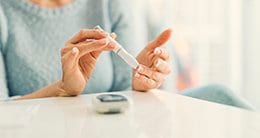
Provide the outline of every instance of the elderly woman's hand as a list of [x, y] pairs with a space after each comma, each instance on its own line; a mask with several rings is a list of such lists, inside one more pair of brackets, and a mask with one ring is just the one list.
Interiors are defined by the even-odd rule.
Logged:
[[[56, 95], [61, 96], [72, 96], [79, 95], [84, 89], [88, 80], [89, 80], [96, 63], [98, 57], [101, 53], [103, 51], [109, 51], [113, 49], [114, 49], [115, 45], [107, 39], [108, 34], [99, 30], [81, 30], [81, 31], [69, 40], [66, 42], [65, 46], [61, 51], [61, 58], [63, 74], [62, 79], [60, 82], [60, 88], [62, 92], [60, 92]], [[114, 34], [110, 35], [114, 38], [115, 36]]]
[[132, 85], [133, 89], [139, 91], [147, 91], [151, 89], [158, 88], [163, 82], [166, 76], [171, 72], [170, 61], [169, 53], [162, 47], [170, 38], [172, 33], [172, 29], [167, 29], [154, 40], [147, 45], [141, 52], [137, 57], [137, 59], [140, 64], [136, 70], [133, 70], [133, 74]]

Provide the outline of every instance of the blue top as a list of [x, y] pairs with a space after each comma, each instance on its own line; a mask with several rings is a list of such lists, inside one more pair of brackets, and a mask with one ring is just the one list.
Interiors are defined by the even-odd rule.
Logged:
[[[0, 0], [0, 46], [1, 50], [0, 55], [0, 99], [10, 96], [21, 95], [27, 94], [40, 89], [60, 79], [62, 74], [60, 58], [60, 49], [64, 47], [64, 43], [73, 35], [81, 29], [88, 28], [92, 28], [98, 24], [108, 32], [115, 32], [118, 36], [117, 40], [131, 53], [135, 55], [141, 50], [144, 45], [135, 41], [135, 28], [131, 18], [133, 18], [129, 9], [131, 7], [126, 0], [74, 0], [72, 3], [60, 8], [53, 9], [40, 7], [31, 3], [27, 0]], [[131, 86], [131, 68], [122, 60], [112, 52], [104, 52], [98, 60], [92, 77], [83, 93], [92, 93], [108, 91], [115, 91], [127, 89]]]

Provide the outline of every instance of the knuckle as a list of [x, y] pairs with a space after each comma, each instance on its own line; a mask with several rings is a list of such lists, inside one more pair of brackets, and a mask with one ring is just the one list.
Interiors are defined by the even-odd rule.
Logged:
[[66, 51], [66, 48], [62, 48], [60, 51], [61, 56], [65, 55]]
[[65, 63], [65, 62], [67, 59], [68, 55], [64, 54], [66, 55], [62, 55], [61, 58], [61, 62], [64, 63]]
[[106, 33], [104, 31], [97, 29], [92, 30], [93, 33], [101, 35], [104, 35]]
[[81, 29], [79, 32], [80, 37], [81, 36], [83, 35], [88, 31], [86, 29]]
[[102, 31], [98, 29], [94, 29], [93, 31], [92, 29], [92, 32], [97, 33], [101, 33]]
[[[148, 77], [152, 76], [151, 75], [147, 70], [143, 70], [143, 72], [141, 72], [142, 74]], [[148, 78], [143, 79], [146, 80]]]
[[149, 83], [145, 82], [143, 84], [144, 89], [147, 90], [151, 88]]
[[161, 78], [159, 74], [157, 73], [152, 73], [152, 77], [151, 75], [152, 78], [157, 80]]
[[158, 77], [156, 73], [151, 71], [151, 73], [149, 75], [150, 78], [157, 78]]

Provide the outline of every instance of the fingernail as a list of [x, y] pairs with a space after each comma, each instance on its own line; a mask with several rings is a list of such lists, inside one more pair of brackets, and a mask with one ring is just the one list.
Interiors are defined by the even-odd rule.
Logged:
[[117, 33], [112, 32], [114, 33], [112, 33], [110, 34], [115, 36], [116, 34]]
[[72, 50], [72, 54], [74, 54], [78, 53], [79, 49], [75, 47], [73, 47]]
[[116, 46], [116, 44], [112, 41], [111, 41], [108, 39], [109, 42], [108, 47], [113, 48], [117, 47]]
[[137, 70], [139, 72], [143, 72], [144, 71], [143, 67], [139, 66]]
[[156, 54], [157, 55], [161, 53], [161, 52], [160, 48], [155, 48], [154, 50], [154, 54]]
[[157, 67], [159, 67], [161, 65], [161, 61], [159, 60], [158, 60], [155, 65]]
[[111, 48], [115, 48], [115, 45], [114, 44], [110, 44], [109, 47]]

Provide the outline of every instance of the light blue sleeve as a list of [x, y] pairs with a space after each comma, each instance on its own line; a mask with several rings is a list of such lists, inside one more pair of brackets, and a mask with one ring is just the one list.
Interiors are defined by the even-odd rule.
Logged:
[[[131, 6], [132, 8], [130, 1], [128, 0], [110, 0], [108, 10], [109, 8], [109, 15], [111, 26], [111, 32], [115, 32], [117, 35], [117, 41], [124, 46], [125, 49], [130, 53], [135, 56], [141, 50], [143, 46], [139, 43], [135, 37], [136, 37], [135, 25], [133, 20], [133, 16]], [[111, 91], [118, 91], [122, 90], [131, 89], [132, 73], [132, 69], [121, 59], [116, 54], [112, 53], [111, 53], [112, 59], [113, 60], [114, 76], [113, 85]]]
[[3, 100], [8, 98], [9, 97], [7, 85], [5, 70], [4, 55], [3, 53], [5, 44], [7, 40], [7, 33], [8, 35], [7, 28], [7, 22], [2, 9], [0, 5], [0, 100]]

